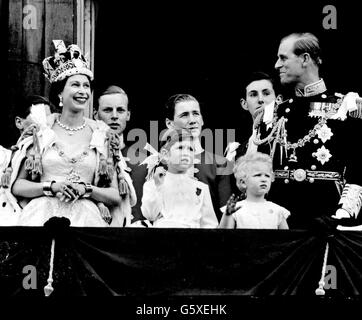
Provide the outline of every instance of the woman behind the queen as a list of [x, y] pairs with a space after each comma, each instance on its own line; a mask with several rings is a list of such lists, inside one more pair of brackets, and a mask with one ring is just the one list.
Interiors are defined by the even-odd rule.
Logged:
[[[84, 110], [88, 108], [91, 96], [91, 88], [93, 75], [87, 63], [78, 46], [70, 45], [67, 49], [62, 41], [54, 41], [56, 52], [54, 56], [44, 59], [43, 64], [46, 76], [51, 84], [51, 96], [56, 95], [61, 110], [60, 114], [54, 113], [44, 120], [40, 111], [32, 117], [37, 118], [38, 128], [28, 140], [25, 147], [19, 150], [13, 161], [12, 193], [20, 200], [26, 200], [19, 218], [18, 225], [31, 226], [41, 226], [53, 216], [69, 218], [71, 226], [82, 227], [99, 227], [108, 226], [113, 220], [120, 224], [118, 217], [114, 217], [110, 212], [115, 212], [114, 208], [121, 208], [124, 204], [123, 213], [130, 210], [130, 201], [124, 201], [125, 195], [134, 197], [134, 190], [129, 178], [120, 165], [117, 137], [111, 134], [107, 125], [102, 122], [89, 119], [84, 117]], [[119, 189], [119, 183], [124, 183], [123, 187]]]

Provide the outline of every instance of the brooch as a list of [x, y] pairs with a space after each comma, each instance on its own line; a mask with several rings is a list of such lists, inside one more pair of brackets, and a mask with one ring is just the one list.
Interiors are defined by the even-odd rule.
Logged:
[[322, 166], [326, 161], [327, 163], [332, 156], [329, 150], [323, 146], [316, 151], [318, 152], [314, 152], [312, 155], [317, 158], [318, 161], [322, 163]]
[[326, 125], [328, 124], [324, 124], [323, 126], [319, 128], [316, 132], [318, 136], [322, 141], [324, 143], [328, 140], [330, 140], [333, 135], [332, 130]]

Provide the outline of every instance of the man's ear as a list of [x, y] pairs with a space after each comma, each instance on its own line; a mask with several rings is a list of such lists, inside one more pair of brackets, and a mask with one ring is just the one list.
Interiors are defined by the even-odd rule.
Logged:
[[301, 55], [302, 61], [303, 66], [307, 66], [312, 60], [310, 54], [308, 53], [304, 53]]
[[283, 97], [280, 93], [279, 95], [277, 95], [276, 99], [276, 103], [279, 104], [283, 101]]
[[243, 109], [247, 111], [248, 111], [247, 103], [245, 99], [243, 98], [241, 98], [240, 101], [240, 103]]
[[98, 113], [99, 112], [95, 109], [93, 109], [93, 117], [95, 120], [99, 120]]
[[166, 127], [169, 129], [175, 128], [174, 127], [174, 121], [170, 120], [171, 119], [166, 118], [165, 123], [166, 123]]
[[129, 121], [131, 116], [131, 111], [127, 111], [127, 116], [126, 121]]
[[15, 118], [15, 125], [19, 130], [23, 130], [24, 128], [23, 123], [23, 119], [21, 117], [17, 116]]

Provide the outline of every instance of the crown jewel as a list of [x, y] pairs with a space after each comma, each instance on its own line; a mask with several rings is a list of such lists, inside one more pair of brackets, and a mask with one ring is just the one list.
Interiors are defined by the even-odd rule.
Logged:
[[72, 75], [79, 74], [83, 74], [87, 76], [93, 81], [93, 74], [89, 67], [88, 63], [86, 59], [82, 54], [80, 49], [76, 44], [69, 45], [66, 49], [64, 42], [61, 40], [52, 40], [56, 51], [54, 55], [44, 59], [43, 61], [44, 75], [51, 83], [60, 81]]

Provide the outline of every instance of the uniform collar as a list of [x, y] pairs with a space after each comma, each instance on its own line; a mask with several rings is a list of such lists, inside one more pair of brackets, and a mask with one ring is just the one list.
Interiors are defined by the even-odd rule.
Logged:
[[322, 93], [326, 91], [327, 90], [326, 87], [325, 83], [323, 79], [321, 79], [316, 82], [306, 85], [303, 90], [299, 89], [296, 89], [295, 92], [296, 96], [299, 97], [308, 97], [317, 95]]

